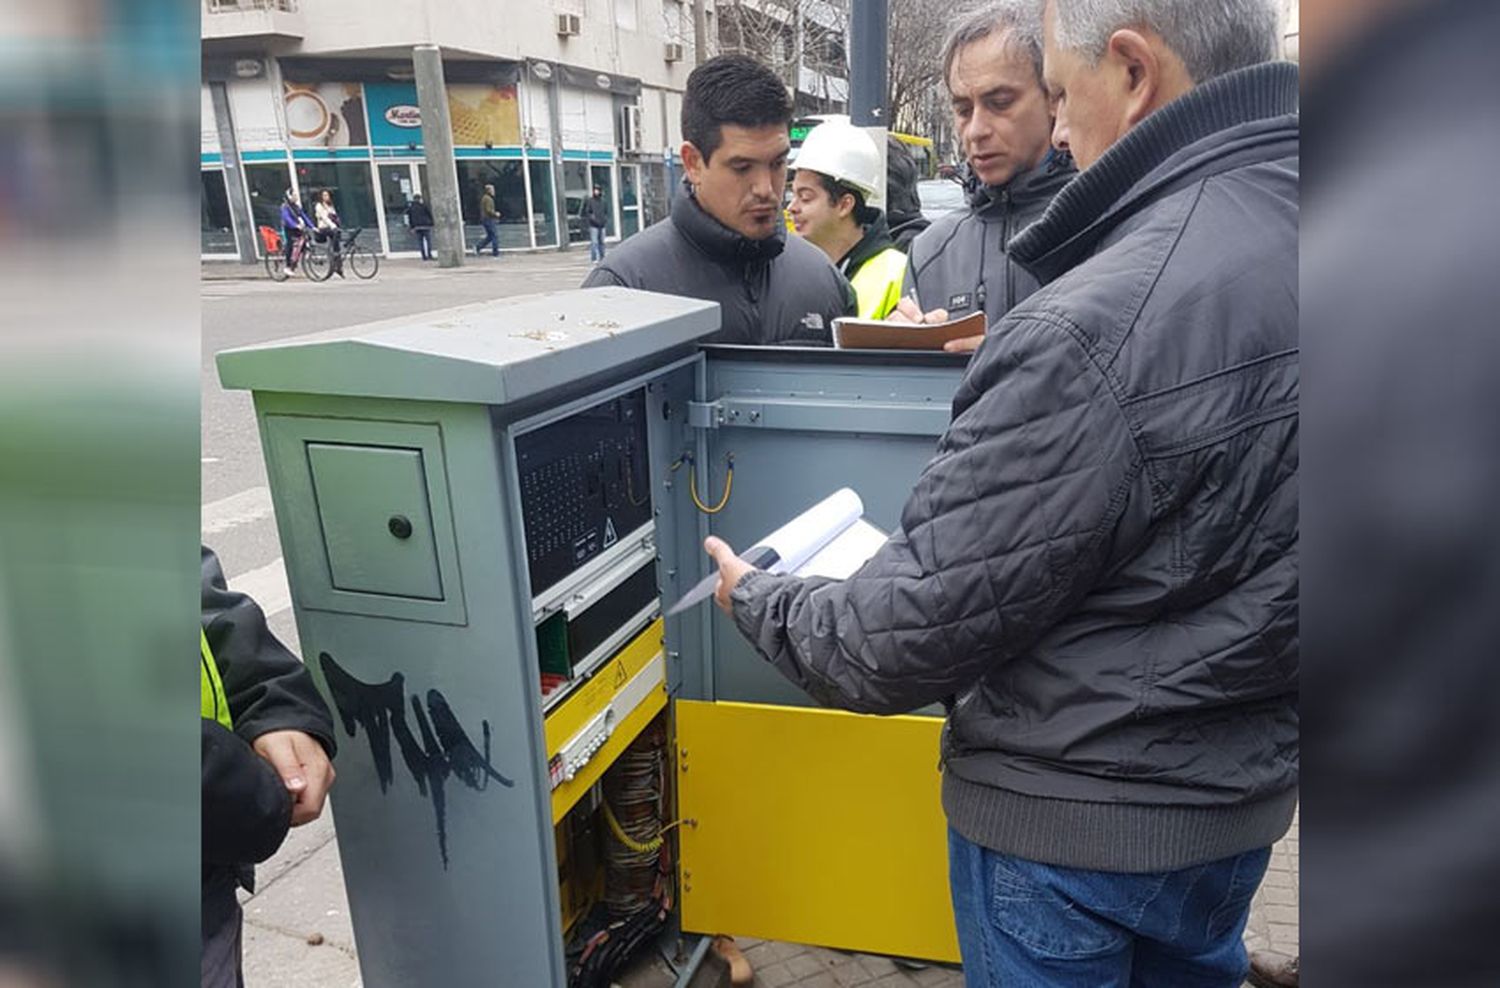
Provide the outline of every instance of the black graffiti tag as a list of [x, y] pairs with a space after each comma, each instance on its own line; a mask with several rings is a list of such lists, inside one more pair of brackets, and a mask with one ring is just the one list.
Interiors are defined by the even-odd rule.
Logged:
[[365, 683], [342, 668], [327, 652], [321, 652], [319, 660], [347, 736], [355, 737], [357, 727], [364, 731], [382, 793], [387, 791], [393, 779], [391, 740], [393, 736], [404, 763], [422, 795], [429, 798], [434, 810], [439, 848], [445, 870], [448, 866], [445, 783], [450, 775], [472, 790], [483, 791], [491, 779], [508, 788], [515, 784], [504, 776], [490, 763], [491, 729], [488, 720], [482, 721], [483, 751], [477, 749], [458, 721], [445, 697], [434, 688], [426, 693], [426, 711], [418, 697], [411, 697], [411, 712], [421, 739], [414, 735], [406, 720], [404, 676], [396, 672], [384, 684]]

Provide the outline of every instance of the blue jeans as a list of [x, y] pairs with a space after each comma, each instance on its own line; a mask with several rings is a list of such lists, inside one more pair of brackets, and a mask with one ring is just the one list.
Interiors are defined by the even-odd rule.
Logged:
[[1053, 988], [1239, 988], [1248, 970], [1248, 958], [1241, 940], [1253, 895], [1265, 872], [1271, 851], [1268, 847], [1180, 871], [1134, 874], [1107, 873], [1039, 864], [979, 847], [949, 828], [951, 890], [967, 988]]
[[605, 228], [601, 227], [589, 226], [590, 254], [591, 261], [601, 261], [605, 255]]
[[499, 256], [499, 234], [497, 221], [493, 219], [483, 219], [481, 223], [485, 231], [485, 238], [477, 244], [475, 248], [476, 254], [481, 253], [486, 246], [491, 246], [492, 256]]

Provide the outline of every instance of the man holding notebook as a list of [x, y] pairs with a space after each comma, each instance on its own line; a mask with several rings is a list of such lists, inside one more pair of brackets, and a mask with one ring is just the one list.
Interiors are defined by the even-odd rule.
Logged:
[[1053, 142], [1076, 157], [1082, 173], [1011, 247], [1043, 286], [999, 321], [977, 352], [954, 399], [954, 417], [885, 546], [846, 580], [755, 572], [717, 538], [706, 545], [720, 566], [718, 601], [763, 656], [820, 702], [859, 711], [896, 714], [952, 697], [941, 752], [953, 899], [967, 984], [1239, 985], [1249, 964], [1240, 937], [1272, 843], [1286, 833], [1296, 807], [1298, 762], [1298, 70], [1281, 61], [1277, 0], [1140, 0], [1125, 5], [1049, 0], [1045, 13], [1045, 77], [1057, 116]]

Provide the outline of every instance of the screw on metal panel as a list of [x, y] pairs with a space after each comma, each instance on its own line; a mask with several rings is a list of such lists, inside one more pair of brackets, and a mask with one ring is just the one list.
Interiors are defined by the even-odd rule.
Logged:
[[760, 410], [752, 410], [750, 413], [749, 420], [752, 422], [758, 422], [760, 418]]

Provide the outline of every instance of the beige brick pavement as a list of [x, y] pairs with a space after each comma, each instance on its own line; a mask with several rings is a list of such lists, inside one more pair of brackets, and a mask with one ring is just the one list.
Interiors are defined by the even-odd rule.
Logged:
[[[937, 966], [917, 970], [902, 968], [888, 958], [799, 945], [740, 937], [737, 942], [755, 969], [754, 988], [852, 988], [868, 986], [883, 988], [963, 988], [961, 972]], [[1250, 950], [1267, 949], [1290, 956], [1298, 955], [1299, 824], [1296, 816], [1287, 837], [1274, 846], [1265, 879], [1253, 902], [1245, 940]]]

